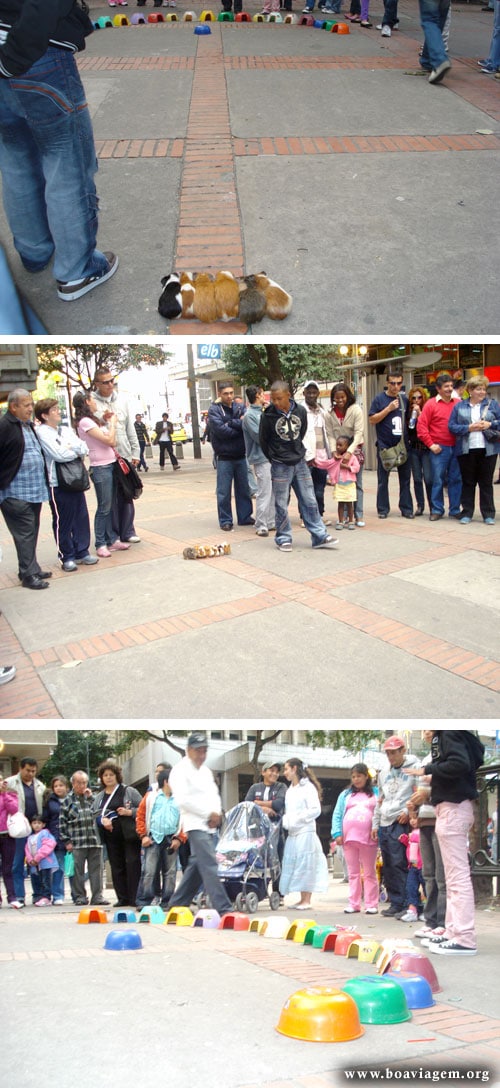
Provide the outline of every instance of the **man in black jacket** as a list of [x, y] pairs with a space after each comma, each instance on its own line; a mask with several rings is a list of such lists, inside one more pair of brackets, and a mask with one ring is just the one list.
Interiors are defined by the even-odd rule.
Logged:
[[85, 38], [94, 30], [83, 0], [0, 0], [0, 170], [2, 175], [4, 207], [16, 248], [26, 269], [34, 273], [43, 270], [54, 256], [54, 271], [59, 299], [66, 301], [77, 299], [111, 277], [118, 267], [118, 258], [111, 252], [104, 253], [96, 248], [97, 224], [97, 195], [94, 181], [97, 165], [91, 120], [73, 53], [85, 49]]
[[256, 523], [252, 515], [253, 510], [248, 481], [248, 469], [242, 425], [242, 420], [245, 410], [243, 405], [234, 403], [234, 389], [232, 383], [227, 382], [219, 386], [219, 402], [212, 404], [208, 412], [208, 424], [210, 432], [210, 439], [216, 460], [217, 478], [216, 490], [219, 524], [223, 531], [231, 531], [233, 527], [233, 518], [231, 502], [231, 488], [234, 481], [234, 495], [238, 525], [252, 525]]
[[[262, 781], [251, 786], [244, 800], [256, 804], [275, 825], [280, 821], [284, 812], [287, 786], [283, 783], [278, 781], [281, 770], [281, 764], [269, 761], [262, 766]], [[281, 869], [284, 846], [284, 832], [280, 826], [277, 849]], [[279, 884], [280, 872], [273, 879], [273, 890], [279, 892]]]
[[44, 457], [32, 424], [33, 403], [31, 395], [27, 390], [19, 388], [9, 393], [7, 410], [0, 420], [0, 504], [3, 516], [14, 541], [17, 553], [19, 578], [25, 588], [40, 590], [47, 588], [51, 572], [41, 570], [36, 554], [42, 503], [49, 498]]
[[307, 410], [291, 398], [288, 384], [283, 381], [275, 381], [271, 387], [271, 403], [262, 414], [259, 438], [263, 452], [271, 464], [271, 475], [275, 500], [276, 528], [275, 542], [280, 551], [290, 552], [292, 548], [292, 535], [288, 509], [291, 487], [299, 500], [302, 519], [311, 536], [313, 548], [334, 548], [339, 542], [329, 535], [319, 512], [310, 472], [305, 459], [306, 450], [303, 441], [307, 428]]

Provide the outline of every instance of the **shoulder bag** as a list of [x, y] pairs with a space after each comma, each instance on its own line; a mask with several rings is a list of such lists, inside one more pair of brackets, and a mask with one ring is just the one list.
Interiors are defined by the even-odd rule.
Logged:
[[74, 460], [63, 462], [55, 461], [57, 485], [62, 491], [71, 492], [82, 492], [90, 489], [90, 480], [88, 472], [82, 458], [78, 456]]
[[404, 403], [400, 394], [399, 398], [402, 420], [402, 434], [400, 439], [394, 446], [383, 449], [379, 449], [379, 455], [383, 466], [388, 473], [393, 469], [401, 466], [407, 461], [408, 455], [408, 451], [404, 439]]
[[28, 837], [31, 833], [31, 827], [27, 818], [19, 810], [15, 813], [7, 815], [7, 829], [9, 837], [16, 839]]

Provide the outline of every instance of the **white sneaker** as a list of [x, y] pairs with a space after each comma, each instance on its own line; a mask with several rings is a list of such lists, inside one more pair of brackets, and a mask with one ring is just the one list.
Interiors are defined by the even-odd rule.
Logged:
[[400, 917], [400, 921], [405, 922], [418, 922], [418, 915], [417, 911], [413, 910], [410, 908]]
[[313, 549], [335, 549], [338, 545], [338, 540], [329, 535], [327, 535], [324, 540], [317, 544], [312, 545]]
[[387, 25], [383, 25], [381, 28], [381, 36], [387, 37], [391, 37], [391, 28]]
[[269, 532], [267, 528], [263, 527], [256, 530], [256, 535], [257, 535], [261, 537], [267, 537], [269, 536]]
[[8, 904], [10, 908], [12, 908], [18, 910], [22, 909], [26, 906], [25, 905], [24, 903], [18, 900], [13, 900]]
[[41, 907], [50, 906], [51, 904], [49, 899], [45, 897], [42, 898], [35, 902], [34, 906], [39, 907]]

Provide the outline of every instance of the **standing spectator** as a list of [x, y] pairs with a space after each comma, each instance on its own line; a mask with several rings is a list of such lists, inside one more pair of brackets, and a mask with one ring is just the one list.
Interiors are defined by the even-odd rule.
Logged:
[[[126, 400], [115, 388], [115, 379], [107, 367], [101, 367], [95, 372], [94, 379], [95, 392], [94, 396], [97, 407], [97, 413], [104, 425], [113, 415], [116, 419], [116, 450], [119, 455], [127, 459], [136, 466], [139, 462], [139, 445], [130, 408]], [[137, 543], [141, 540], [136, 534], [134, 526], [134, 516], [135, 512], [133, 500], [125, 500], [119, 488], [114, 488], [112, 516], [113, 529], [121, 543]]]
[[400, 834], [406, 830], [409, 822], [409, 803], [413, 792], [410, 780], [404, 771], [419, 764], [415, 756], [407, 754], [404, 740], [400, 736], [393, 735], [384, 742], [383, 749], [389, 761], [389, 769], [379, 774], [379, 799], [374, 812], [372, 828], [372, 837], [374, 841], [379, 841], [383, 864], [383, 880], [391, 904], [381, 912], [384, 916], [394, 917], [407, 912], [406, 890], [408, 867], [405, 845], [400, 841]]
[[266, 402], [262, 387], [251, 385], [246, 390], [246, 395], [249, 402], [249, 407], [242, 419], [242, 424], [246, 455], [248, 463], [254, 471], [257, 482], [255, 523], [257, 536], [266, 537], [274, 530], [274, 502], [271, 477], [271, 465], [263, 453], [259, 438], [260, 422]]
[[450, 6], [450, 0], [419, 0], [420, 21], [424, 34], [424, 44], [420, 60], [420, 64], [423, 69], [430, 72], [428, 82], [433, 83], [440, 83], [451, 66], [443, 36], [444, 29], [448, 18]]
[[137, 894], [137, 905], [138, 909], [151, 904], [156, 894], [155, 885], [158, 873], [161, 878], [161, 907], [166, 910], [175, 889], [177, 862], [177, 852], [181, 843], [179, 826], [180, 822], [180, 815], [168, 781], [171, 768], [161, 769], [158, 775], [157, 790], [149, 791], [145, 796], [146, 803], [141, 813], [142, 801], [138, 810], [136, 820], [136, 830], [142, 845], [143, 855], [140, 889]]
[[[436, 809], [429, 803], [431, 791], [430, 787], [422, 784], [412, 795], [409, 804], [409, 813], [417, 815], [417, 823], [420, 833], [420, 849], [422, 860], [422, 873], [425, 884], [426, 896], [424, 911], [424, 925], [414, 933], [415, 937], [426, 939], [435, 936], [442, 936], [444, 932], [446, 909], [446, 887], [443, 863], [439, 844], [436, 833]], [[423, 739], [431, 747], [435, 730], [423, 730]]]
[[113, 885], [117, 898], [114, 907], [136, 906], [138, 888], [141, 871], [141, 842], [136, 830], [136, 814], [142, 798], [135, 788], [124, 785], [122, 771], [118, 764], [107, 760], [99, 766], [97, 773], [104, 789], [95, 796], [94, 810], [101, 839], [106, 848], [111, 870]]
[[173, 424], [169, 420], [168, 412], [162, 414], [162, 419], [155, 424], [155, 434], [156, 432], [155, 444], [159, 444], [159, 468], [164, 472], [165, 457], [165, 453], [168, 453], [174, 471], [178, 470], [180, 466], [173, 450], [172, 436], [174, 428]]
[[119, 540], [112, 523], [112, 508], [115, 485], [114, 476], [114, 465], [116, 458], [114, 447], [116, 435], [116, 417], [111, 415], [104, 426], [98, 426], [97, 405], [93, 394], [78, 391], [72, 400], [75, 411], [75, 424], [79, 437], [85, 440], [88, 446], [90, 463], [92, 471], [92, 481], [96, 492], [97, 504], [94, 520], [95, 543], [97, 555], [101, 558], [109, 558], [114, 551], [126, 550], [130, 546]]
[[[351, 769], [351, 785], [339, 795], [332, 818], [331, 836], [336, 846], [342, 848], [347, 866], [349, 883], [349, 903], [343, 912], [349, 914], [360, 912], [362, 893], [364, 894], [365, 912], [370, 915], [377, 914], [378, 910], [379, 887], [375, 865], [378, 847], [371, 834], [373, 816], [377, 801], [368, 767], [363, 763], [357, 763]], [[361, 868], [364, 875], [361, 879]]]
[[408, 391], [408, 403], [406, 411], [406, 420], [408, 431], [409, 454], [416, 504], [415, 516], [422, 516], [424, 509], [424, 483], [429, 507], [431, 509], [431, 492], [432, 482], [429, 450], [417, 433], [417, 422], [428, 397], [427, 391], [421, 386], [414, 386]]
[[139, 458], [138, 471], [140, 471], [143, 467], [145, 472], [149, 471], [144, 456], [146, 445], [151, 446], [151, 444], [147, 428], [139, 412], [135, 417], [134, 427], [136, 432], [139, 448], [140, 460]]
[[[338, 505], [338, 519], [335, 527], [337, 531], [343, 530], [345, 523], [350, 530], [356, 530], [355, 512], [356, 494], [356, 478], [360, 470], [360, 464], [355, 454], [350, 454], [348, 450], [349, 444], [349, 436], [339, 435], [336, 440], [335, 454], [325, 462], [317, 462], [324, 464], [327, 470], [328, 476], [333, 486], [333, 496]], [[348, 457], [347, 464], [344, 460]]]
[[210, 406], [208, 416], [210, 439], [216, 460], [217, 481], [216, 490], [219, 526], [224, 531], [233, 531], [233, 516], [231, 502], [231, 490], [234, 485], [234, 499], [238, 525], [255, 525], [248, 478], [248, 471], [242, 425], [245, 410], [243, 405], [234, 403], [234, 389], [232, 383], [227, 382], [219, 385], [219, 401]]
[[260, 441], [264, 454], [271, 463], [271, 472], [275, 503], [276, 545], [280, 551], [292, 552], [292, 533], [288, 510], [291, 487], [295, 491], [299, 504], [302, 519], [311, 536], [313, 548], [334, 548], [338, 542], [329, 535], [320, 516], [310, 472], [305, 459], [306, 450], [303, 441], [307, 428], [307, 417], [305, 409], [291, 398], [287, 382], [275, 381], [271, 387], [271, 403], [263, 413], [260, 426]]
[[[8, 785], [0, 772], [0, 850], [1, 872], [7, 894], [8, 905], [12, 908], [20, 909], [24, 904], [17, 899], [15, 890], [12, 870], [16, 846], [16, 840], [11, 837], [8, 832], [7, 821], [8, 816], [18, 812], [19, 803], [16, 791]], [[1, 905], [1, 892], [0, 894], [0, 907]]]
[[305, 458], [310, 471], [319, 512], [326, 526], [330, 525], [331, 521], [323, 518], [325, 506], [324, 498], [327, 475], [326, 470], [316, 463], [327, 460], [331, 455], [331, 449], [328, 441], [326, 429], [326, 420], [327, 414], [323, 407], [318, 402], [320, 391], [318, 384], [313, 381], [309, 381], [303, 386], [304, 404], [307, 415], [307, 428], [304, 438], [304, 443], [306, 450]]
[[290, 784], [286, 794], [283, 825], [288, 834], [285, 845], [280, 883], [280, 890], [282, 897], [290, 892], [300, 892], [300, 899], [292, 909], [305, 910], [310, 908], [312, 893], [325, 893], [328, 887], [328, 866], [316, 829], [316, 820], [321, 813], [322, 788], [314, 773], [299, 758], [293, 757], [284, 763], [284, 776]]
[[69, 572], [77, 571], [79, 565], [95, 565], [98, 561], [97, 557], [89, 555], [90, 537], [90, 524], [86, 500], [84, 491], [68, 491], [59, 486], [56, 468], [56, 463], [67, 463], [88, 455], [88, 446], [68, 427], [61, 427], [61, 413], [57, 400], [53, 398], [44, 398], [35, 404], [35, 415], [40, 424], [37, 429], [36, 435], [44, 453], [50, 489], [50, 503], [52, 514], [52, 526], [63, 570]]
[[[330, 392], [331, 411], [327, 413], [326, 424], [326, 431], [333, 446], [340, 434], [349, 436], [348, 455], [355, 454], [360, 466], [356, 479], [356, 493], [355, 518], [357, 527], [364, 527], [365, 523], [363, 519], [363, 492], [364, 434], [363, 413], [361, 407], [356, 402], [354, 393], [350, 387], [344, 383], [336, 383]], [[347, 454], [343, 459], [346, 464], [348, 460]]]
[[460, 469], [456, 454], [456, 438], [450, 431], [448, 425], [455, 403], [460, 399], [453, 389], [453, 380], [449, 374], [444, 373], [438, 376], [436, 382], [437, 394], [426, 402], [417, 421], [417, 434], [430, 451], [431, 481], [432, 479], [430, 521], [440, 520], [444, 515], [444, 488], [447, 481], [449, 508], [449, 518], [460, 518], [460, 504], [462, 484]]
[[51, 891], [53, 905], [61, 905], [64, 901], [64, 864], [66, 849], [61, 839], [59, 821], [62, 801], [67, 796], [68, 790], [67, 779], [62, 774], [52, 777], [50, 788], [46, 793], [44, 800], [43, 816], [48, 830], [53, 837], [56, 843], [54, 851], [58, 868], [52, 871], [52, 878]]
[[[256, 804], [268, 817], [274, 823], [278, 822], [283, 818], [287, 790], [285, 784], [278, 781], [282, 765], [268, 760], [263, 766], [261, 771], [262, 781], [251, 786], [244, 800]], [[281, 827], [278, 843], [278, 855], [281, 867], [283, 857], [284, 845], [284, 837], [283, 830]], [[279, 892], [279, 877], [273, 884], [273, 890]]]
[[52, 872], [57, 870], [58, 865], [54, 853], [56, 842], [52, 835], [46, 830], [43, 816], [35, 815], [31, 820], [32, 834], [27, 837], [25, 849], [25, 859], [30, 872], [35, 871], [38, 875], [40, 890], [34, 901], [34, 905], [39, 907], [51, 905], [51, 880]]
[[444, 935], [426, 938], [425, 942], [431, 951], [443, 955], [471, 956], [477, 953], [477, 941], [475, 927], [475, 905], [468, 853], [468, 837], [474, 822], [473, 800], [478, 797], [476, 773], [484, 758], [484, 746], [472, 732], [465, 730], [435, 730], [432, 743], [432, 761], [419, 769], [409, 768], [408, 775], [426, 776], [431, 785], [431, 802], [436, 808], [436, 830], [444, 866], [447, 900]]
[[13, 538], [17, 553], [19, 578], [25, 588], [40, 590], [47, 588], [51, 572], [42, 570], [36, 556], [42, 503], [49, 499], [44, 457], [36, 438], [32, 422], [33, 402], [31, 394], [26, 389], [16, 388], [8, 396], [6, 413], [0, 418], [0, 505], [4, 519]]
[[[150, 785], [142, 798], [137, 810], [136, 819], [136, 829], [137, 833], [141, 839], [147, 834], [147, 811], [150, 811], [151, 805], [154, 799], [150, 796], [157, 792], [159, 775], [162, 770], [167, 770], [169, 774], [171, 770], [171, 765], [164, 762], [160, 762], [156, 765], [154, 782]], [[159, 900], [162, 893], [162, 885], [159, 871], [157, 870], [154, 886], [154, 896]], [[143, 866], [141, 862], [141, 875], [137, 895], [137, 903], [142, 903], [143, 875]]]
[[497, 455], [500, 448], [500, 406], [497, 401], [488, 397], [488, 378], [476, 376], [467, 381], [468, 400], [460, 400], [455, 403], [448, 422], [449, 431], [457, 438], [457, 454], [462, 482], [460, 524], [469, 524], [473, 519], [476, 485], [479, 491], [479, 508], [485, 524], [492, 526], [495, 522], [495, 509], [493, 487], [493, 478]]
[[67, 852], [73, 853], [75, 868], [73, 880], [74, 899], [75, 905], [88, 905], [84, 879], [85, 866], [87, 862], [91, 893], [91, 905], [108, 906], [109, 900], [104, 899], [102, 892], [103, 881], [102, 848], [98, 839], [92, 792], [89, 787], [87, 773], [80, 770], [74, 773], [71, 778], [71, 790], [62, 802], [60, 814], [60, 837]]
[[425, 888], [422, 870], [422, 858], [420, 848], [420, 832], [417, 826], [417, 816], [410, 814], [409, 824], [411, 829], [408, 833], [404, 832], [400, 837], [400, 841], [406, 848], [408, 868], [406, 891], [407, 908], [400, 920], [404, 922], [417, 922], [421, 914], [422, 908], [421, 889], [425, 896]]
[[58, 0], [49, 7], [41, 0], [0, 0], [0, 166], [3, 188], [3, 201], [9, 226], [24, 267], [31, 273], [42, 271], [54, 256], [54, 274], [59, 298], [64, 301], [75, 300], [110, 278], [118, 268], [118, 258], [112, 253], [96, 249], [98, 203], [94, 179], [97, 161], [90, 115], [73, 53], [85, 50], [85, 38], [94, 31], [85, 3]]
[[[390, 513], [389, 482], [390, 473], [385, 469], [380, 456], [380, 450], [394, 447], [402, 438], [408, 448], [408, 434], [406, 423], [407, 398], [401, 391], [403, 383], [403, 376], [401, 372], [387, 375], [387, 390], [377, 394], [373, 400], [369, 410], [369, 421], [376, 429], [377, 463], [377, 510], [379, 518], [386, 519]], [[405, 462], [397, 467], [399, 486], [399, 507], [402, 517], [413, 518], [413, 504], [410, 490], [411, 468], [409, 457]]]
[[214, 908], [221, 916], [232, 911], [232, 904], [219, 877], [214, 844], [214, 835], [222, 820], [222, 808], [220, 796], [211, 770], [205, 765], [208, 749], [208, 742], [205, 735], [196, 731], [187, 738], [186, 755], [173, 767], [169, 780], [174, 799], [180, 811], [182, 829], [187, 833], [190, 847], [190, 858], [180, 884], [170, 900], [170, 907], [190, 905], [202, 885]]
[[[36, 776], [38, 767], [37, 762], [33, 757], [21, 757], [19, 773], [6, 779], [7, 789], [16, 791], [18, 801], [18, 808], [31, 824], [33, 816], [42, 814], [45, 789], [44, 785]], [[16, 899], [23, 907], [25, 904], [25, 847], [27, 839], [23, 837], [15, 840], [15, 853], [12, 871]], [[40, 894], [40, 885], [37, 872], [31, 872], [31, 880], [33, 903]]]
[[493, 0], [493, 5], [486, 8], [482, 8], [482, 10], [494, 10], [494, 22], [489, 54], [486, 58], [479, 62], [482, 71], [486, 74], [494, 74], [499, 72], [500, 68], [500, 0]]

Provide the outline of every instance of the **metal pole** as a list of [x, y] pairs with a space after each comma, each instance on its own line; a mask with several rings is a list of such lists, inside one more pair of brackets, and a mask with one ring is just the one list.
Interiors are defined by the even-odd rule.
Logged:
[[202, 455], [199, 428], [199, 423], [198, 406], [196, 392], [196, 383], [194, 367], [193, 349], [191, 344], [187, 344], [188, 378], [188, 385], [190, 401], [191, 417], [193, 436], [193, 453], [195, 459], [201, 459]]

